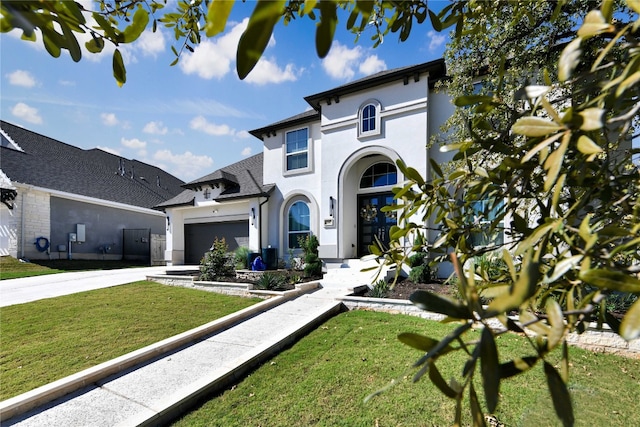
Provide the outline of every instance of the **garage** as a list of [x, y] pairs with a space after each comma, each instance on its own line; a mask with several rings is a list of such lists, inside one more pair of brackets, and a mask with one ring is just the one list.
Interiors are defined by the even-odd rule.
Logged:
[[229, 251], [233, 251], [240, 246], [248, 247], [249, 237], [249, 224], [247, 219], [242, 221], [190, 224], [185, 224], [185, 264], [199, 264], [203, 256], [210, 248], [216, 238], [220, 239], [224, 238], [229, 248]]

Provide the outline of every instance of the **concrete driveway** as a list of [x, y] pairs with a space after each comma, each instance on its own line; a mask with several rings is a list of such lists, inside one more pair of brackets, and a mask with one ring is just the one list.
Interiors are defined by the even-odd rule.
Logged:
[[136, 281], [145, 280], [147, 276], [166, 272], [166, 266], [150, 267], [105, 270], [61, 273], [0, 281], [0, 307], [25, 303], [33, 301], [97, 289], [120, 285]]

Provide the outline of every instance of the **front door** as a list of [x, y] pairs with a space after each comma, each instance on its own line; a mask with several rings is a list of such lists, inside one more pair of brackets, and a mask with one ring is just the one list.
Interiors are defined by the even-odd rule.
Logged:
[[382, 243], [384, 248], [387, 248], [389, 243], [389, 229], [397, 223], [395, 212], [382, 212], [381, 207], [393, 204], [393, 193], [381, 193], [379, 194], [370, 194], [358, 196], [358, 256], [361, 257], [370, 254], [369, 246], [373, 244], [378, 240]]

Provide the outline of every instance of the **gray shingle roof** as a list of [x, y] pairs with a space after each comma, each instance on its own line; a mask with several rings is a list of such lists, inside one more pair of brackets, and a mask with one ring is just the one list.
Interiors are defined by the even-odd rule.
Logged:
[[204, 185], [213, 185], [221, 183], [225, 184], [225, 190], [214, 200], [221, 201], [262, 196], [266, 196], [275, 188], [275, 184], [263, 185], [263, 154], [260, 153], [217, 170], [212, 173], [187, 183], [182, 186], [187, 189], [175, 197], [157, 205], [157, 208], [165, 208], [177, 206], [194, 205], [195, 190], [200, 188]]
[[0, 169], [12, 182], [33, 185], [42, 188], [146, 208], [151, 208], [181, 193], [183, 181], [157, 167], [135, 160], [125, 159], [98, 149], [85, 150], [36, 133], [4, 121], [0, 121], [1, 129], [24, 151], [19, 151], [9, 147], [0, 148]]

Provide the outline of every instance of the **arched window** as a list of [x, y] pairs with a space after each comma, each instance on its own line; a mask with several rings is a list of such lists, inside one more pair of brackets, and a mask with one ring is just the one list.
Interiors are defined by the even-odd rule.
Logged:
[[358, 137], [365, 137], [382, 134], [380, 128], [381, 124], [380, 120], [381, 108], [380, 103], [376, 100], [370, 100], [363, 103], [358, 112]]
[[376, 128], [376, 114], [375, 105], [369, 104], [363, 108], [362, 115], [362, 132], [366, 133], [367, 132], [374, 131]]
[[390, 163], [376, 163], [367, 169], [362, 176], [360, 183], [360, 189], [393, 185], [397, 183], [397, 170], [396, 166]]
[[305, 238], [310, 235], [310, 210], [308, 204], [302, 201], [297, 201], [290, 206], [288, 213], [288, 248], [300, 248], [299, 239], [301, 238]]

